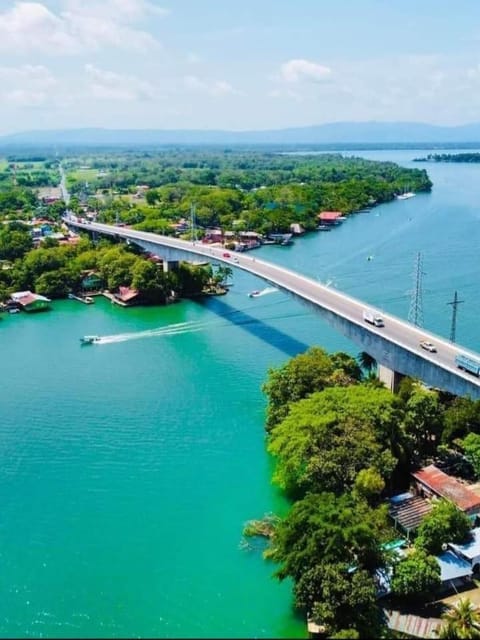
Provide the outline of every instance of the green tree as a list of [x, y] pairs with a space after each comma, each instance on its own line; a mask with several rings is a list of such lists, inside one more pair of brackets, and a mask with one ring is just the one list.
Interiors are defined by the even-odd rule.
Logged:
[[441, 581], [441, 571], [439, 565], [434, 557], [421, 550], [417, 549], [412, 553], [398, 562], [393, 569], [393, 575], [391, 583], [392, 592], [398, 597], [414, 602], [421, 598], [424, 599], [433, 597], [436, 591], [440, 587]]
[[382, 509], [372, 509], [349, 494], [344, 494], [338, 497], [330, 493], [312, 494], [295, 502], [287, 516], [277, 524], [272, 542], [271, 558], [281, 564], [276, 574], [280, 581], [291, 576], [297, 583], [307, 571], [316, 567], [320, 561], [326, 564], [344, 563], [350, 566], [372, 570], [383, 562], [378, 540], [386, 524], [386, 511]]
[[343, 563], [327, 564], [322, 562], [304, 573], [295, 586], [295, 600], [296, 606], [306, 611], [308, 616], [312, 617], [316, 623], [325, 627], [329, 638], [334, 633], [338, 633], [342, 630], [357, 631], [361, 637], [379, 637], [382, 629], [382, 613], [377, 601], [374, 579], [366, 570], [350, 567]]
[[312, 347], [305, 352], [294, 357], [281, 367], [269, 369], [267, 380], [261, 388], [268, 398], [267, 417], [267, 429], [270, 429], [281, 421], [288, 413], [289, 404], [305, 398], [315, 391], [320, 391], [330, 384], [331, 376], [334, 370], [334, 366], [326, 351], [318, 347]]
[[444, 623], [439, 632], [439, 637], [446, 640], [474, 640], [480, 638], [480, 613], [478, 608], [471, 602], [469, 598], [462, 598], [454, 605], [452, 605], [446, 613], [441, 616]]
[[425, 517], [420, 524], [415, 542], [416, 548], [432, 554], [437, 554], [441, 553], [443, 544], [450, 543], [463, 543], [467, 541], [470, 535], [471, 523], [467, 515], [461, 511], [452, 503], [444, 499], [436, 500], [431, 511]]
[[443, 421], [442, 409], [438, 401], [438, 396], [436, 392], [415, 387], [405, 405], [404, 430], [407, 436], [412, 454], [417, 460], [421, 460], [435, 452], [442, 429]]
[[444, 428], [442, 434], [442, 441], [445, 443], [450, 443], [456, 438], [464, 438], [469, 432], [480, 433], [480, 400], [475, 401], [468, 398], [456, 398], [450, 406], [446, 410], [444, 414]]
[[465, 456], [470, 464], [471, 464], [474, 471], [476, 477], [480, 477], [480, 435], [470, 432], [463, 441], [463, 445]]
[[360, 470], [355, 479], [354, 484], [354, 491], [357, 495], [366, 499], [369, 504], [377, 503], [385, 487], [385, 482], [380, 473], [375, 468], [366, 468]]
[[392, 440], [397, 438], [397, 421], [394, 396], [387, 390], [361, 385], [342, 388], [329, 388], [291, 405], [288, 416], [270, 432], [268, 449], [276, 458], [274, 481], [288, 492], [294, 494], [310, 491], [334, 491], [340, 493], [351, 488], [359, 471], [363, 469], [374, 468], [387, 480], [390, 476], [397, 462], [392, 452]]

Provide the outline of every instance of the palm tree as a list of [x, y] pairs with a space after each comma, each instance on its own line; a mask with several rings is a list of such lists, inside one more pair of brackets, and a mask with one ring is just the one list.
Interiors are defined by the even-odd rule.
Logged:
[[363, 351], [358, 354], [357, 358], [362, 369], [366, 370], [369, 375], [376, 369], [377, 363], [375, 359], [371, 355], [364, 351]]
[[442, 619], [445, 623], [441, 628], [439, 632], [439, 637], [445, 640], [467, 640], [480, 639], [480, 612], [477, 607], [471, 602], [469, 598], [464, 598], [459, 600], [457, 604], [451, 607], [449, 611], [442, 615]]

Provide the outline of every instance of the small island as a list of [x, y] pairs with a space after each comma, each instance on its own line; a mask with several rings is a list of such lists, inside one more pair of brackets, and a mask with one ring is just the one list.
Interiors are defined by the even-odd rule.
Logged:
[[480, 153], [474, 152], [463, 152], [465, 153], [451, 154], [429, 154], [425, 157], [418, 158], [414, 158], [413, 162], [442, 162], [465, 163], [476, 163], [480, 162]]

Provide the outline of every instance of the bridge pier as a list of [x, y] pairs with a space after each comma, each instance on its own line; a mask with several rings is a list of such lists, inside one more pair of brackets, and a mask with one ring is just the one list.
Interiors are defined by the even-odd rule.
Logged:
[[384, 383], [387, 388], [394, 393], [398, 392], [399, 385], [404, 376], [400, 373], [378, 363], [377, 367], [378, 377], [380, 381]]

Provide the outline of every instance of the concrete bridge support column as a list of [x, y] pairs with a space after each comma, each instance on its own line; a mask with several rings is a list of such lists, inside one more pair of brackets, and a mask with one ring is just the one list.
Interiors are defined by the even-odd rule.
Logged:
[[378, 371], [378, 377], [380, 381], [384, 383], [387, 388], [395, 394], [398, 390], [400, 382], [404, 376], [401, 374], [383, 365], [379, 364], [377, 369]]
[[163, 262], [163, 273], [167, 273], [171, 270], [175, 270], [178, 266], [178, 261], [168, 261], [164, 259]]

